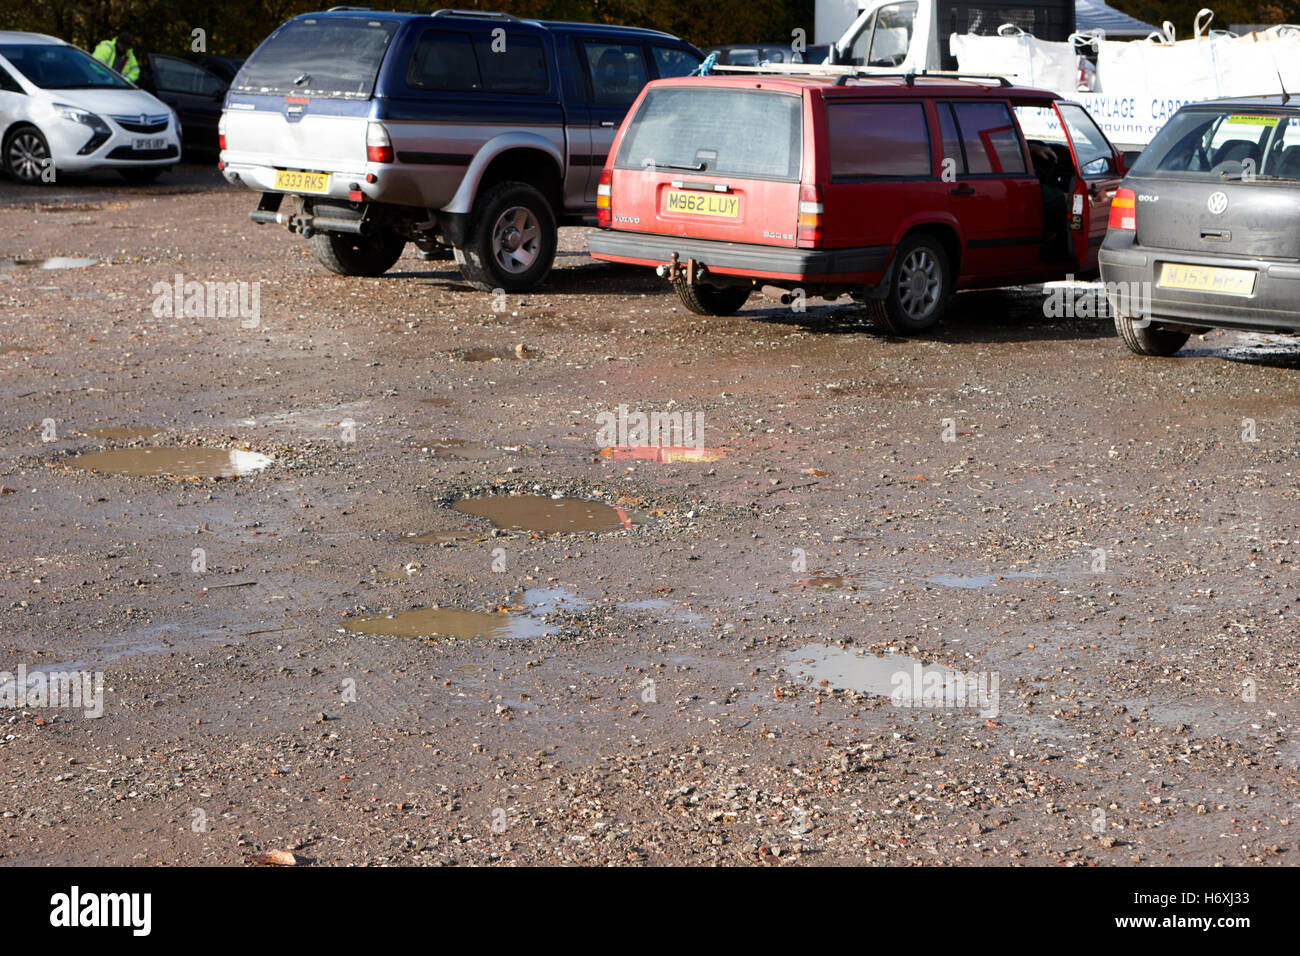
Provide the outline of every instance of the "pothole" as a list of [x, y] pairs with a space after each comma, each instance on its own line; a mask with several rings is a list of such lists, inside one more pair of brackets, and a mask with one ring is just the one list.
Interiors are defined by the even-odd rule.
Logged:
[[631, 526], [633, 522], [623, 508], [578, 498], [564, 497], [555, 498], [539, 495], [500, 496], [491, 495], [465, 498], [453, 502], [452, 508], [461, 513], [487, 519], [497, 528], [505, 530], [519, 530], [543, 533], [608, 531]]
[[445, 439], [417, 440], [413, 444], [421, 450], [429, 453], [438, 458], [449, 458], [469, 460], [494, 460], [525, 455], [532, 452], [524, 445], [508, 446], [498, 446], [461, 439]]
[[472, 640], [493, 639], [529, 640], [545, 636], [559, 626], [547, 624], [546, 617], [560, 611], [580, 612], [588, 605], [568, 589], [558, 588], [528, 589], [515, 596], [514, 603], [524, 606], [522, 614], [501, 608], [494, 612], [469, 611], [455, 608], [414, 608], [406, 611], [345, 620], [341, 623], [345, 630], [355, 633], [413, 638], [430, 637], [446, 637]]
[[133, 477], [221, 478], [239, 476], [262, 470], [273, 460], [259, 453], [235, 449], [230, 450], [180, 447], [156, 447], [152, 448], [124, 449], [94, 452], [74, 456], [64, 460], [63, 464], [83, 470]]
[[474, 347], [453, 350], [451, 354], [456, 358], [462, 361], [473, 362], [488, 362], [502, 360], [509, 360], [532, 359], [540, 356], [540, 352], [529, 348], [522, 343], [511, 346]]

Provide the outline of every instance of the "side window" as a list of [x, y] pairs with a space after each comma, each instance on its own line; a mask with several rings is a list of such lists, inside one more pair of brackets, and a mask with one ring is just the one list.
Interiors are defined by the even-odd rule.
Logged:
[[584, 56], [591, 80], [594, 105], [629, 107], [648, 80], [646, 66], [640, 46], [593, 41], [582, 43]]
[[951, 167], [957, 174], [964, 174], [968, 171], [960, 138], [950, 104], [939, 102], [936, 106], [941, 137], [941, 175], [944, 168], [949, 166], [948, 160], [952, 160]]
[[[1074, 147], [1079, 166], [1084, 175], [1100, 175], [1111, 171], [1113, 156], [1111, 146], [1093, 121], [1080, 107], [1060, 104], [1058, 110], [1064, 119], [1067, 130]], [[1258, 164], [1258, 155], [1254, 156]]]
[[954, 103], [953, 106], [964, 151], [968, 175], [991, 174], [1013, 175], [1026, 173], [1026, 166], [1015, 124], [1007, 107], [1001, 103]]
[[156, 56], [151, 59], [156, 87], [162, 91], [201, 95], [214, 96], [224, 89], [224, 84], [213, 74], [197, 66], [175, 58], [164, 56]]
[[476, 91], [482, 88], [479, 70], [469, 33], [428, 30], [420, 37], [412, 51], [407, 67], [405, 81], [408, 87], [418, 90], [463, 91]]
[[477, 59], [481, 69], [484, 87], [488, 92], [503, 93], [529, 94], [546, 93], [549, 88], [549, 69], [541, 41], [537, 36], [523, 35], [513, 36], [507, 33], [494, 38], [490, 33], [475, 37]]
[[701, 61], [690, 51], [679, 48], [652, 46], [652, 52], [658, 76], [662, 78], [667, 78], [685, 76], [693, 72], [699, 65]]
[[919, 103], [848, 102], [828, 104], [827, 109], [831, 175], [833, 180], [866, 177], [926, 177], [932, 173], [930, 138], [923, 105]]
[[1300, 179], [1300, 117], [1290, 116], [1281, 119], [1282, 129], [1275, 137], [1264, 174], [1291, 180]]

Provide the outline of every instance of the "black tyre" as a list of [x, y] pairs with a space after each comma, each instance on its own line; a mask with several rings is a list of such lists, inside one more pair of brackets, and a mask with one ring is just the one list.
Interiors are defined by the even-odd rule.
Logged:
[[948, 255], [938, 241], [931, 236], [922, 234], [906, 237], [895, 250], [895, 263], [889, 278], [889, 287], [884, 299], [867, 299], [868, 311], [873, 322], [895, 335], [913, 335], [929, 330], [939, 322], [946, 308], [953, 284]]
[[737, 312], [747, 302], [752, 290], [743, 286], [716, 287], [699, 284], [690, 284], [683, 278], [674, 278], [672, 282], [673, 287], [685, 307], [694, 314], [716, 316], [728, 316]]
[[390, 232], [374, 238], [356, 235], [327, 232], [316, 232], [309, 239], [313, 253], [319, 262], [331, 271], [341, 275], [374, 277], [384, 274], [399, 260], [406, 245], [406, 240]]
[[552, 267], [558, 242], [557, 227], [551, 205], [541, 192], [529, 184], [518, 182], [504, 182], [491, 187], [478, 198], [470, 218], [465, 243], [455, 248], [455, 258], [463, 278], [474, 287], [486, 291], [526, 292], [543, 282]]
[[25, 125], [12, 130], [5, 139], [3, 145], [3, 164], [6, 171], [17, 182], [27, 185], [39, 185], [46, 181], [41, 174], [50, 166], [52, 160], [47, 141], [35, 126]]
[[1190, 333], [1174, 331], [1153, 326], [1144, 321], [1117, 311], [1114, 314], [1114, 323], [1119, 337], [1126, 347], [1136, 354], [1150, 356], [1172, 356], [1182, 348], [1190, 337]]
[[166, 170], [162, 167], [152, 167], [124, 168], [118, 170], [119, 175], [131, 185], [146, 185], [152, 183]]

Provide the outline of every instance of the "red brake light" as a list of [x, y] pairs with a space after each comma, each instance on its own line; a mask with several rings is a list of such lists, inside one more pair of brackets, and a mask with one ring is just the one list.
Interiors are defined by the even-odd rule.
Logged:
[[1135, 193], [1131, 189], [1120, 187], [1116, 191], [1111, 201], [1108, 224], [1109, 229], [1128, 231], [1136, 231], [1136, 222]]
[[381, 123], [372, 122], [367, 125], [366, 144], [367, 161], [375, 163], [391, 163], [394, 159], [394, 152], [389, 135], [385, 127]]
[[612, 168], [607, 167], [602, 169], [599, 177], [596, 202], [597, 227], [607, 228], [611, 226], [612, 173]]
[[226, 150], [226, 136], [224, 132], [218, 134], [218, 144], [220, 150]]
[[800, 188], [797, 227], [797, 247], [815, 247], [820, 245], [823, 239], [823, 215], [824, 209], [820, 187], [815, 185], [802, 185]]

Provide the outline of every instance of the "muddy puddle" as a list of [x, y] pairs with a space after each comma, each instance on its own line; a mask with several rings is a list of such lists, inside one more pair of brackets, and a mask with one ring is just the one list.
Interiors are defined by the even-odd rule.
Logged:
[[540, 353], [520, 343], [512, 346], [475, 347], [453, 350], [451, 354], [460, 361], [473, 362], [488, 362], [506, 360], [521, 360], [538, 358]]
[[128, 441], [147, 438], [159, 433], [160, 429], [148, 426], [107, 427], [83, 429], [80, 433], [88, 437], [109, 440], [123, 440]]
[[343, 629], [356, 633], [413, 638], [432, 637], [447, 637], [463, 639], [503, 639], [526, 640], [541, 637], [556, 627], [545, 622], [546, 616], [561, 610], [575, 612], [585, 609], [588, 604], [566, 588], [526, 589], [514, 597], [513, 603], [520, 611], [501, 609], [495, 612], [482, 612], [451, 608], [416, 608], [392, 614], [377, 615], [343, 621]]
[[98, 260], [92, 258], [78, 257], [51, 257], [43, 259], [14, 259], [0, 260], [0, 271], [11, 271], [18, 268], [30, 268], [42, 270], [54, 270], [77, 269], [85, 268], [96, 264]]
[[691, 624], [696, 627], [705, 627], [703, 616], [678, 603], [659, 598], [653, 598], [623, 603], [618, 606], [624, 609], [631, 611], [649, 612], [657, 619]]
[[427, 397], [419, 399], [420, 403], [432, 405], [438, 407], [450, 407], [453, 403], [453, 399], [442, 397]]
[[824, 681], [829, 688], [888, 698], [893, 704], [903, 707], [974, 707], [987, 716], [997, 716], [998, 675], [967, 674], [902, 655], [860, 653], [822, 644], [810, 644], [787, 656], [784, 665], [786, 670], [819, 686]]
[[635, 460], [664, 464], [682, 462], [712, 462], [724, 458], [725, 450], [718, 448], [700, 448], [692, 446], [634, 445], [618, 445], [601, 448], [598, 453], [602, 457], [614, 460]]
[[19, 353], [34, 353], [38, 351], [36, 348], [23, 346], [0, 346], [0, 355], [14, 354]]
[[220, 478], [241, 476], [262, 470], [271, 462], [270, 458], [261, 454], [237, 449], [177, 448], [160, 447], [102, 451], [78, 455], [65, 460], [66, 465], [85, 470], [134, 477]]
[[624, 509], [597, 502], [574, 498], [553, 498], [536, 495], [518, 496], [487, 496], [457, 500], [452, 506], [455, 511], [490, 520], [496, 528], [544, 533], [608, 531], [631, 526], [632, 522]]
[[818, 590], [862, 590], [869, 589], [878, 590], [886, 587], [886, 581], [867, 579], [861, 573], [851, 572], [817, 572], [812, 576], [799, 582], [800, 587]]

